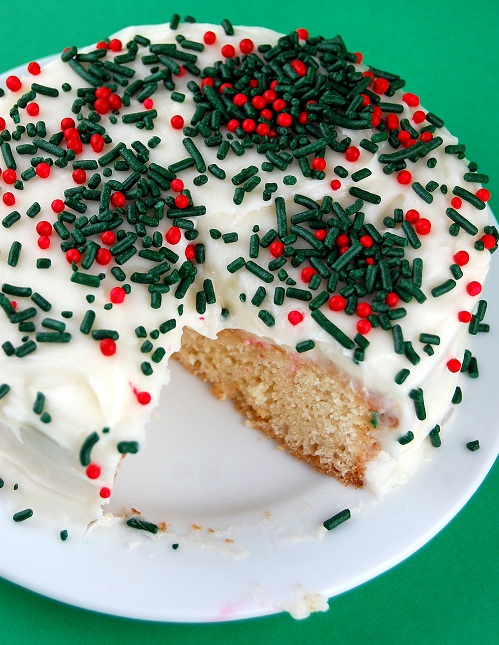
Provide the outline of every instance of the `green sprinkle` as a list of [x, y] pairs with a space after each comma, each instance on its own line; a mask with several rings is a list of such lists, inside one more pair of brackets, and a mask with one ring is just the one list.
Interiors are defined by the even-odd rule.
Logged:
[[11, 388], [10, 387], [8, 384], [4, 384], [0, 385], [0, 399], [4, 398], [7, 395]]
[[436, 298], [441, 296], [455, 288], [456, 284], [456, 281], [452, 279], [448, 279], [443, 283], [433, 288], [431, 291], [432, 296]]
[[478, 228], [453, 208], [450, 207], [446, 209], [446, 215], [454, 222], [461, 227], [464, 231], [473, 236], [478, 233]]
[[424, 397], [422, 388], [418, 388], [410, 391], [409, 396], [414, 402], [414, 404], [416, 415], [419, 420], [426, 420], [426, 414], [424, 402]]
[[485, 202], [484, 202], [472, 193], [456, 185], [453, 190], [453, 194], [463, 199], [472, 205], [479, 210], [483, 210], [486, 206]]
[[433, 195], [428, 191], [418, 182], [412, 182], [412, 188], [417, 195], [424, 201], [429, 204], [433, 202]]
[[206, 165], [200, 152], [191, 138], [184, 138], [182, 141], [183, 144], [188, 153], [194, 161], [196, 168], [199, 173], [204, 173], [206, 170]]
[[[262, 280], [267, 283], [271, 283], [274, 279], [274, 275], [255, 263], [251, 260], [245, 263], [246, 269], [250, 272], [255, 275]], [[234, 272], [229, 269], [230, 273]]]
[[460, 404], [462, 401], [462, 392], [461, 387], [457, 386], [453, 395], [452, 400], [451, 399], [452, 404]]
[[400, 385], [403, 384], [409, 375], [410, 374], [410, 370], [404, 368], [404, 369], [400, 370], [395, 377], [395, 382]]
[[419, 336], [419, 341], [424, 344], [439, 345], [440, 343], [440, 338], [438, 335], [434, 334], [425, 333], [421, 333]]
[[81, 447], [79, 457], [81, 465], [84, 467], [88, 466], [91, 462], [91, 451], [96, 443], [99, 441], [99, 436], [97, 432], [93, 432], [86, 438]]
[[32, 517], [33, 515], [33, 510], [29, 508], [26, 509], [18, 512], [13, 515], [13, 518], [14, 522], [21, 522], [26, 520]]
[[38, 415], [42, 414], [45, 403], [45, 396], [42, 392], [38, 392], [33, 406], [33, 412]]
[[258, 317], [263, 321], [266, 326], [271, 327], [275, 325], [275, 320], [273, 316], [268, 311], [264, 310], [260, 310], [258, 314]]
[[349, 509], [344, 509], [330, 518], [323, 522], [323, 526], [329, 531], [335, 528], [342, 523], [351, 518], [351, 514]]
[[467, 449], [471, 451], [474, 451], [479, 450], [480, 447], [479, 440], [472, 440], [474, 441], [467, 442], [466, 445]]
[[68, 538], [68, 532], [65, 528], [64, 530], [61, 530], [59, 536], [60, 534], [60, 538], [62, 541], [66, 541]]
[[155, 524], [147, 521], [137, 517], [132, 517], [127, 520], [126, 524], [130, 527], [135, 529], [144, 530], [153, 534], [156, 534], [160, 528]]
[[340, 344], [347, 349], [353, 349], [355, 345], [353, 341], [349, 338], [335, 325], [318, 310], [314, 310], [316, 311], [312, 311], [311, 316], [318, 324]]
[[414, 437], [414, 435], [412, 431], [408, 431], [405, 435], [402, 436], [397, 440], [400, 445], [405, 445], [413, 441]]
[[230, 273], [234, 273], [245, 266], [246, 262], [243, 257], [239, 257], [228, 265], [227, 264], [227, 269]]
[[429, 435], [432, 446], [436, 448], [441, 447], [440, 428], [441, 427], [437, 424], [429, 433]]
[[117, 449], [120, 454], [124, 454], [128, 453], [135, 454], [139, 452], [139, 446], [138, 442], [134, 441], [122, 441], [117, 444]]

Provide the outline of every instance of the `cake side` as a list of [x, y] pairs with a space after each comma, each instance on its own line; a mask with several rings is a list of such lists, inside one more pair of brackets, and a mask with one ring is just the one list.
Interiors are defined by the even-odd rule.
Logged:
[[260, 430], [283, 446], [294, 456], [307, 462], [320, 472], [334, 476], [344, 483], [362, 487], [366, 464], [378, 454], [380, 448], [376, 438], [380, 432], [387, 432], [388, 421], [392, 429], [398, 425], [397, 420], [384, 413], [381, 419], [373, 396], [367, 399], [346, 375], [330, 364], [313, 362], [293, 352], [277, 346], [268, 339], [261, 339], [240, 330], [224, 330], [213, 341], [186, 327], [183, 332], [181, 350], [172, 356], [180, 361], [188, 370], [212, 385], [214, 394], [221, 399], [229, 398], [252, 426]]

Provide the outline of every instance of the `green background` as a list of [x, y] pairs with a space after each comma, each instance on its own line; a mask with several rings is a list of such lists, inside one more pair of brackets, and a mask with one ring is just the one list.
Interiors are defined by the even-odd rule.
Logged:
[[[96, 41], [129, 24], [142, 24], [168, 21], [174, 11], [195, 16], [198, 21], [217, 22], [226, 17], [236, 24], [258, 24], [285, 31], [305, 26], [312, 34], [342, 34], [350, 50], [362, 52], [366, 63], [398, 73], [407, 80], [407, 90], [417, 92], [426, 108], [445, 118], [446, 126], [467, 145], [467, 158], [479, 162], [480, 171], [491, 174], [492, 208], [499, 214], [498, 109], [497, 79], [499, 4], [496, 0], [482, 1], [416, 0], [404, 3], [394, 1], [316, 2], [257, 0], [235, 3], [213, 0], [180, 2], [119, 0], [73, 2], [50, 0], [39, 2], [13, 0], [0, 11], [0, 72], [74, 45], [80, 46]], [[0, 643], [209, 643], [329, 643], [391, 643], [487, 644], [498, 641], [498, 565], [497, 494], [499, 490], [499, 474], [497, 466], [464, 510], [438, 536], [408, 560], [384, 575], [330, 601], [330, 612], [316, 614], [301, 622], [284, 615], [225, 624], [193, 625], [146, 623], [99, 615], [59, 604], [0, 580]]]

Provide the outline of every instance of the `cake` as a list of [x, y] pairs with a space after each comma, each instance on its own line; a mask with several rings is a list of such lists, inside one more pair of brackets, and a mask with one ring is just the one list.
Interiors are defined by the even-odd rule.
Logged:
[[321, 472], [352, 486], [374, 485], [379, 470], [390, 480], [429, 443], [438, 446], [441, 420], [459, 396], [458, 374], [477, 375], [477, 361], [466, 348], [468, 334], [486, 330], [481, 290], [498, 237], [488, 206], [487, 176], [465, 158], [465, 147], [446, 130], [443, 119], [424, 108], [399, 76], [363, 64], [361, 54], [349, 52], [341, 38], [312, 37], [302, 28], [285, 36], [263, 28], [183, 23], [175, 15], [170, 24], [128, 28], [82, 51], [70, 46], [44, 68], [30, 62], [24, 76], [9, 75], [1, 102], [0, 249], [0, 484], [17, 521], [33, 517], [56, 521], [62, 527], [75, 520], [84, 523], [100, 518], [123, 457], [138, 452], [145, 440], [145, 427], [169, 377], [168, 359], [172, 356], [212, 386], [216, 396], [231, 399], [251, 424]]

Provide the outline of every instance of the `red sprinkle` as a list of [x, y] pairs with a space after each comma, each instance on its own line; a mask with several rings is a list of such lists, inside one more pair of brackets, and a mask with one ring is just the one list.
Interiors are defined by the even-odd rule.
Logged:
[[41, 178], [48, 178], [50, 174], [51, 169], [49, 165], [45, 162], [41, 162], [35, 167], [35, 171], [37, 175]]
[[173, 226], [166, 232], [165, 237], [166, 241], [170, 244], [175, 245], [179, 243], [181, 239], [181, 232], [180, 228], [176, 226]]
[[67, 147], [75, 152], [75, 154], [78, 154], [82, 152], [83, 148], [82, 142], [78, 139], [70, 139], [67, 143]]
[[414, 112], [412, 119], [416, 124], [419, 124], [426, 120], [426, 114], [422, 110], [418, 110]]
[[410, 172], [406, 170], [403, 170], [398, 173], [397, 178], [398, 183], [401, 184], [406, 185], [410, 184], [412, 180], [412, 176]]
[[175, 197], [175, 204], [177, 208], [182, 209], [186, 208], [189, 204], [189, 198], [186, 196], [188, 195], [180, 194]]
[[65, 206], [63, 201], [59, 199], [54, 199], [51, 204], [51, 208], [54, 213], [60, 213], [64, 210]]
[[39, 115], [40, 109], [39, 105], [35, 102], [34, 102], [27, 104], [26, 109], [28, 115], [34, 117]]
[[93, 480], [99, 478], [101, 473], [101, 469], [99, 465], [97, 464], [92, 463], [87, 466], [87, 467], [85, 472], [88, 478]]
[[81, 259], [81, 253], [76, 249], [69, 249], [66, 253], [66, 258], [68, 262], [70, 264], [74, 262], [78, 263]]
[[41, 70], [41, 68], [38, 62], [33, 62], [28, 63], [27, 70], [29, 74], [37, 76], [36, 75], [40, 74]]
[[239, 93], [234, 96], [233, 101], [236, 106], [241, 107], [248, 101], [248, 98], [246, 94], [242, 93]]
[[298, 311], [294, 310], [288, 313], [288, 320], [292, 325], [296, 325], [302, 322], [304, 318], [303, 314]]
[[370, 236], [366, 235], [364, 235], [359, 238], [359, 241], [364, 248], [371, 248], [373, 245], [373, 240]]
[[184, 120], [182, 116], [180, 115], [174, 115], [171, 119], [171, 124], [174, 129], [178, 129], [179, 130], [183, 128], [184, 124]]
[[458, 360], [454, 358], [455, 359], [450, 359], [447, 363], [447, 367], [450, 372], [455, 373], [459, 372], [461, 368], [461, 362]]
[[4, 182], [7, 184], [14, 184], [17, 180], [17, 173], [12, 169], [9, 168], [4, 171], [2, 177], [3, 175]]
[[254, 43], [251, 39], [245, 38], [240, 41], [239, 46], [240, 49], [243, 54], [249, 54], [253, 51], [254, 47]]
[[110, 49], [115, 52], [118, 52], [122, 50], [122, 42], [118, 39], [114, 38], [116, 39], [111, 39], [108, 45], [109, 49]]
[[324, 229], [319, 229], [321, 230], [317, 230], [314, 234], [315, 237], [321, 241], [323, 241], [327, 236], [327, 231]]
[[82, 169], [75, 169], [72, 174], [72, 177], [75, 183], [80, 184], [84, 184], [86, 181], [87, 177], [86, 172]]
[[488, 250], [490, 250], [496, 246], [497, 242], [494, 236], [490, 234], [485, 234], [480, 238], [483, 243], [485, 248]]
[[13, 206], [16, 202], [15, 196], [11, 192], [7, 192], [3, 194], [2, 199], [5, 205], [9, 206]]
[[101, 353], [105, 356], [113, 356], [116, 352], [116, 345], [115, 341], [110, 338], [106, 338], [101, 340], [99, 345]]
[[296, 33], [297, 33], [300, 40], [307, 40], [309, 36], [309, 33], [307, 29], [303, 28], [300, 28], [296, 29]]
[[277, 99], [273, 102], [272, 106], [275, 112], [281, 112], [286, 106], [286, 102], [282, 99]]
[[453, 256], [454, 262], [460, 266], [465, 266], [469, 261], [469, 255], [467, 251], [463, 250], [459, 251]]
[[385, 123], [388, 130], [393, 130], [398, 129], [399, 125], [399, 119], [396, 113], [389, 113], [385, 118]]
[[365, 302], [361, 302], [357, 305], [356, 309], [356, 313], [359, 317], [364, 318], [366, 318], [372, 314], [372, 309], [369, 303]]
[[477, 197], [484, 202], [487, 202], [490, 198], [491, 194], [489, 190], [484, 188], [481, 188], [475, 193], [476, 197]]
[[349, 146], [345, 152], [345, 156], [347, 161], [351, 162], [355, 162], [359, 159], [360, 155], [360, 152], [358, 148], [354, 146]]
[[22, 86], [21, 80], [16, 76], [14, 75], [10, 75], [12, 76], [8, 76], [5, 82], [6, 83], [6, 87], [11, 91], [16, 92], [20, 90]]
[[104, 231], [101, 235], [101, 239], [102, 243], [107, 245], [110, 246], [110, 245], [114, 244], [116, 237], [113, 231]]
[[6, 123], [4, 118], [2, 117], [0, 117], [0, 132], [2, 132], [6, 127]]
[[270, 252], [273, 257], [278, 257], [282, 256], [284, 249], [284, 244], [280, 241], [275, 241], [270, 244], [269, 249]]
[[210, 45], [214, 44], [216, 41], [216, 34], [212, 31], [206, 31], [203, 37], [203, 40], [205, 44]]
[[37, 223], [36, 228], [36, 232], [40, 235], [45, 236], [49, 236], [51, 235], [53, 230], [52, 227], [51, 223], [47, 221], [41, 221]]
[[323, 158], [317, 157], [318, 158], [314, 158], [311, 165], [314, 170], [323, 171], [326, 169], [326, 162]]
[[112, 194], [110, 199], [111, 203], [114, 207], [120, 207], [124, 205], [126, 200], [125, 195], [119, 191]]
[[226, 58], [232, 58], [237, 54], [233, 45], [227, 44], [228, 45], [224, 45], [221, 49], [221, 54]]
[[332, 189], [332, 190], [336, 191], [337, 190], [341, 187], [341, 182], [337, 179], [335, 179], [331, 181], [330, 185]]
[[451, 200], [451, 205], [454, 209], [458, 209], [461, 208], [462, 204], [462, 199], [458, 197], [453, 197]]
[[106, 499], [110, 497], [111, 495], [111, 491], [109, 487], [102, 487], [100, 490], [100, 496], [101, 498]]
[[140, 392], [136, 390], [136, 388], [133, 389], [134, 393], [139, 404], [144, 405], [146, 405], [150, 403], [152, 398], [150, 394], [147, 392]]
[[374, 92], [378, 94], [383, 94], [387, 92], [389, 88], [389, 82], [384, 78], [378, 78], [374, 81], [373, 88]]
[[369, 333], [372, 327], [372, 324], [366, 319], [362, 319], [357, 322], [356, 328], [358, 332], [362, 335], [365, 335]]
[[466, 287], [467, 293], [471, 296], [476, 296], [480, 294], [482, 290], [482, 285], [477, 281], [471, 281]]
[[99, 248], [97, 251], [96, 256], [96, 262], [102, 266], [104, 266], [110, 263], [112, 259], [112, 255], [110, 251], [107, 249], [103, 248]]
[[415, 107], [419, 105], [419, 97], [416, 95], [412, 93], [404, 93], [402, 97], [402, 99], [407, 105], [411, 107]]
[[238, 128], [240, 124], [238, 120], [236, 119], [230, 119], [227, 124], [227, 130], [228, 128], [229, 132], [233, 132]]
[[426, 235], [430, 233], [431, 229], [431, 223], [428, 219], [424, 218], [421, 218], [416, 221], [414, 227], [416, 231], [419, 235]]
[[470, 322], [472, 318], [472, 314], [470, 312], [466, 311], [460, 311], [458, 314], [458, 320], [463, 323], [468, 323]]
[[190, 260], [194, 259], [195, 255], [195, 246], [192, 244], [190, 244], [186, 246], [185, 251], [185, 255], [186, 259], [190, 261]]
[[307, 73], [307, 67], [304, 62], [298, 59], [296, 59], [291, 62], [291, 66], [298, 76], [302, 77], [306, 75]]
[[292, 117], [289, 113], [282, 113], [278, 115], [277, 119], [277, 123], [282, 127], [288, 127], [291, 125], [292, 121]]
[[102, 151], [104, 147], [105, 143], [104, 138], [99, 134], [96, 133], [91, 136], [90, 140], [90, 144], [93, 150], [98, 153]]
[[245, 132], [246, 132], [250, 133], [254, 131], [256, 127], [256, 122], [252, 119], [246, 119], [242, 122], [241, 126]]
[[356, 57], [356, 63], [358, 64], [362, 63], [363, 57], [362, 53], [358, 52], [354, 52], [354, 53]]
[[330, 310], [335, 311], [341, 311], [345, 308], [347, 300], [342, 296], [340, 295], [334, 295], [329, 299], [328, 304]]
[[393, 307], [397, 305], [399, 301], [399, 296], [394, 292], [388, 292], [385, 298], [385, 302], [388, 306]]
[[125, 290], [121, 287], [115, 287], [111, 289], [110, 294], [110, 301], [114, 304], [120, 304], [124, 302], [126, 295], [126, 294]]
[[305, 267], [301, 272], [300, 277], [303, 282], [308, 284], [311, 280], [314, 275], [318, 273], [317, 272], [313, 267]]
[[50, 239], [49, 237], [45, 235], [41, 235], [38, 240], [37, 244], [40, 249], [45, 250], [49, 248], [51, 243]]

